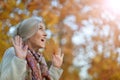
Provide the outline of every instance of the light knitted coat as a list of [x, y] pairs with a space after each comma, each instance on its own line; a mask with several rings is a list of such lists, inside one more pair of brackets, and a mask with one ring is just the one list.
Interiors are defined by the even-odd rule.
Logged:
[[[15, 56], [15, 52], [13, 47], [12, 47], [8, 49], [7, 49], [3, 57], [2, 61], [0, 65], [0, 80], [25, 80], [26, 76], [28, 79], [29, 80], [31, 80], [29, 74], [28, 74], [30, 70], [30, 69], [27, 68], [27, 61], [19, 58]], [[49, 73], [51, 77], [51, 80], [59, 80], [60, 77], [63, 71], [64, 70], [55, 67], [51, 65], [50, 70], [49, 68]]]

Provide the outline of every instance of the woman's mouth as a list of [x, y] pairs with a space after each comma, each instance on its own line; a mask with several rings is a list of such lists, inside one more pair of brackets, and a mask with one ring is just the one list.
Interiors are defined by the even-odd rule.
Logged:
[[42, 42], [45, 42], [47, 40], [45, 39], [41, 39]]

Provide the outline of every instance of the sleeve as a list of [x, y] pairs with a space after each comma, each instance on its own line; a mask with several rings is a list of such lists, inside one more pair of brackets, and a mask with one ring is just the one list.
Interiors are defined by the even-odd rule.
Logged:
[[0, 64], [0, 76], [1, 74], [1, 62]]
[[[63, 72], [63, 69], [55, 67], [52, 65], [51, 64], [49, 71], [49, 75], [50, 73], [51, 80], [59, 80]], [[42, 62], [43, 60], [46, 65], [47, 65], [45, 60], [43, 56], [42, 58]]]
[[1, 71], [0, 80], [23, 80], [24, 76], [25, 78], [26, 66], [26, 60], [21, 59], [15, 56], [14, 49], [10, 49], [12, 48], [9, 49], [6, 51], [4, 56], [3, 57], [1, 64]]
[[51, 77], [51, 80], [59, 80], [63, 72], [63, 69], [55, 67], [52, 65], [51, 66], [49, 70], [49, 73]]

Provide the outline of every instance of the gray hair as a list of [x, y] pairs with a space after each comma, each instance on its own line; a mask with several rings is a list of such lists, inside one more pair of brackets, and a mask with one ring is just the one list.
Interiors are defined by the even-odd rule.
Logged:
[[42, 18], [38, 17], [32, 17], [27, 19], [26, 19], [21, 22], [20, 23], [16, 25], [15, 29], [12, 35], [12, 37], [16, 37], [14, 36], [19, 35], [23, 40], [24, 41], [25, 41], [29, 38], [33, 36], [38, 30], [38, 25], [40, 22], [44, 22], [42, 20]]

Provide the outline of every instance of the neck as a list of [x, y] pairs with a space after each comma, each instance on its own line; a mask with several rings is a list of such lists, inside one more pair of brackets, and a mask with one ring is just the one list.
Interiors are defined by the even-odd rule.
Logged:
[[28, 48], [33, 52], [37, 53], [39, 49], [40, 48], [35, 47], [35, 46], [28, 42], [27, 41]]

